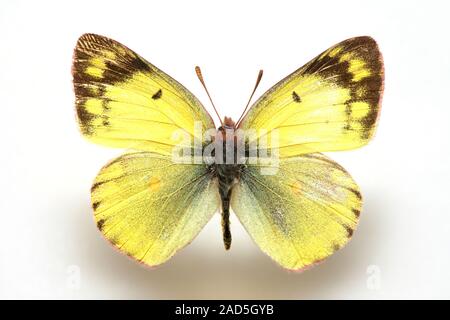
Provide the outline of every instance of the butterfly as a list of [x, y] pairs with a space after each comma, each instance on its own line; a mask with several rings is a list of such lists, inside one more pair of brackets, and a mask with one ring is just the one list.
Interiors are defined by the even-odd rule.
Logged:
[[[382, 56], [375, 41], [367, 36], [351, 38], [333, 46], [273, 86], [246, 110], [263, 74], [260, 70], [255, 87], [242, 117], [236, 123], [226, 116], [217, 129], [212, 118], [197, 98], [177, 81], [122, 44], [100, 35], [84, 34], [79, 38], [74, 51], [72, 70], [77, 119], [82, 135], [90, 141], [104, 146], [128, 149], [124, 154], [105, 165], [98, 174], [91, 188], [92, 205], [97, 226], [105, 238], [124, 253], [148, 266], [157, 266], [167, 261], [180, 249], [190, 243], [217, 211], [221, 212], [224, 247], [228, 250], [231, 246], [230, 209], [235, 213], [256, 244], [273, 260], [286, 269], [301, 271], [320, 262], [344, 246], [352, 236], [360, 217], [362, 198], [359, 187], [346, 170], [321, 152], [355, 149], [367, 144], [374, 135], [380, 111], [384, 79], [384, 70]], [[174, 150], [181, 146], [186, 150], [205, 152], [211, 142], [215, 143], [208, 161], [174, 161]], [[236, 157], [237, 147], [226, 148], [237, 140], [237, 131], [253, 131], [239, 141], [244, 150], [244, 157]], [[226, 154], [231, 150], [233, 161], [217, 162], [218, 145], [225, 145]], [[246, 158], [252, 150], [276, 161], [250, 161]], [[215, 109], [199, 68], [197, 74]], [[203, 133], [210, 131], [217, 133], [208, 142]], [[182, 133], [183, 139], [177, 138], [175, 132]]]

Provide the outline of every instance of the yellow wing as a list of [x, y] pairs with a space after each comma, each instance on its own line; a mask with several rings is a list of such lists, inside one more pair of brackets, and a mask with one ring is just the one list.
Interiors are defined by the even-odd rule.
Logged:
[[[369, 37], [356, 37], [344, 41], [332, 47], [278, 83], [264, 94], [252, 107], [239, 126], [244, 129], [266, 130], [268, 134], [276, 130], [279, 138], [279, 151], [281, 157], [317, 152], [333, 151], [357, 148], [368, 143], [375, 131], [380, 108], [384, 77], [382, 56], [375, 41]], [[258, 131], [258, 137], [266, 136], [265, 131]]]
[[193, 139], [201, 139], [193, 128], [196, 121], [200, 122], [203, 130], [214, 128], [214, 122], [196, 97], [179, 83], [132, 51], [116, 41], [94, 34], [85, 34], [79, 38], [74, 53], [72, 73], [76, 97], [76, 107], [79, 125], [84, 136], [96, 143], [112, 147], [131, 148], [167, 154], [171, 153], [174, 146], [182, 144], [182, 134], [178, 138], [173, 134], [178, 130], [190, 139], [185, 145], [192, 144]]
[[263, 175], [260, 170], [265, 167], [253, 165], [246, 166], [242, 171], [239, 181], [233, 190], [231, 201], [231, 207], [258, 246], [268, 255], [284, 268], [295, 270], [301, 270], [322, 260], [346, 244], [352, 235], [358, 221], [361, 207], [361, 196], [358, 187], [347, 172], [339, 165], [320, 153], [315, 153], [281, 160], [278, 173], [274, 175]]
[[128, 255], [150, 266], [155, 266], [164, 262], [174, 255], [176, 251], [189, 243], [199, 232], [217, 210], [219, 205], [218, 187], [216, 181], [211, 178], [211, 173], [206, 166], [185, 164], [174, 164], [169, 157], [147, 152], [137, 152], [126, 154], [116, 159], [102, 169], [96, 178], [92, 188], [92, 201], [97, 225], [105, 237], [115, 246]]

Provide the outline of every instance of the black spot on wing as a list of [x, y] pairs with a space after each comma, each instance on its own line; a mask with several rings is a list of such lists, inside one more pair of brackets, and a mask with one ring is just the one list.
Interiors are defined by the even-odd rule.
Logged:
[[91, 192], [95, 191], [99, 186], [103, 185], [106, 181], [98, 181], [100, 182], [96, 182], [92, 185], [91, 190]]
[[83, 134], [87, 135], [91, 135], [93, 132], [93, 130], [90, 124], [97, 116], [87, 111], [83, 103], [77, 103], [76, 108], [77, 115], [79, 122], [80, 128]]
[[105, 221], [104, 219], [101, 219], [97, 221], [97, 227], [99, 230], [103, 230], [102, 229], [104, 225]]
[[92, 204], [94, 211], [95, 211], [98, 207], [100, 204], [100, 202], [95, 202]]
[[156, 93], [152, 95], [152, 99], [155, 100], [160, 99], [162, 95], [162, 91], [160, 88]]
[[86, 110], [83, 104], [79, 104], [78, 106], [77, 104], [77, 115], [79, 120], [84, 124], [86, 124], [92, 121], [96, 116]]
[[299, 95], [294, 91], [292, 93], [293, 100], [298, 103], [302, 102], [301, 101], [301, 99]]
[[362, 196], [359, 190], [354, 189], [352, 188], [348, 188], [348, 191], [352, 192], [359, 200], [362, 200]]
[[353, 229], [351, 227], [347, 226], [345, 226], [346, 232], [347, 232], [347, 236], [348, 238], [352, 237], [353, 233]]
[[357, 217], [361, 216], [360, 215], [360, 210], [353, 208], [352, 211], [355, 215]]
[[352, 127], [350, 123], [346, 123], [343, 127], [344, 132], [352, 130]]
[[152, 70], [149, 65], [140, 58], [138, 57], [136, 57], [132, 59], [131, 64], [134, 68], [136, 71], [151, 72], [152, 72]]

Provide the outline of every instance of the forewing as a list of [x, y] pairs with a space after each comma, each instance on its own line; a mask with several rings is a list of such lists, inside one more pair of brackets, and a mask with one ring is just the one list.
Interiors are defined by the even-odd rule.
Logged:
[[[175, 80], [120, 43], [102, 36], [91, 34], [85, 34], [79, 38], [74, 53], [72, 72], [76, 98], [76, 108], [79, 125], [84, 136], [94, 142], [112, 147], [129, 148], [157, 152], [163, 154], [169, 154], [175, 145], [184, 144], [181, 140], [182, 134], [186, 135], [192, 142], [194, 138], [202, 140], [194, 129], [194, 123], [198, 120], [203, 130], [214, 128], [214, 122], [196, 97]], [[174, 134], [177, 130], [181, 133], [178, 138]], [[187, 141], [185, 146], [190, 145]]]
[[374, 134], [380, 109], [384, 77], [382, 56], [375, 41], [369, 37], [356, 37], [344, 41], [332, 47], [293, 73], [282, 80], [269, 90], [253, 105], [241, 123], [239, 127], [245, 129], [251, 128], [258, 130], [258, 138], [277, 130], [279, 139], [279, 149], [281, 157], [293, 156], [308, 153], [353, 149], [367, 144]]

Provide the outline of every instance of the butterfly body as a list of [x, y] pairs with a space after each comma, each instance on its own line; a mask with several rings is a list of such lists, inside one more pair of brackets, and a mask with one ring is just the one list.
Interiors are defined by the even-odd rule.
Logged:
[[236, 128], [234, 122], [229, 117], [225, 117], [224, 121], [222, 126], [218, 128], [216, 137], [220, 140], [216, 146], [222, 147], [221, 156], [222, 154], [221, 161], [216, 161], [213, 165], [218, 180], [219, 192], [221, 201], [222, 215], [222, 229], [224, 246], [227, 251], [230, 247], [232, 238], [231, 235], [229, 218], [230, 214], [230, 204], [233, 187], [239, 178], [240, 172], [244, 169], [244, 164], [238, 164], [237, 139], [235, 132]]
[[[260, 97], [236, 123], [226, 117], [218, 130], [209, 114], [197, 98], [181, 84], [125, 46], [111, 39], [93, 34], [84, 34], [78, 41], [75, 49], [72, 68], [78, 124], [84, 137], [95, 143], [130, 150], [102, 167], [91, 188], [92, 205], [97, 226], [107, 240], [127, 255], [149, 266], [157, 266], [167, 261], [179, 250], [190, 243], [216, 212], [221, 212], [223, 240], [226, 250], [231, 246], [230, 215], [231, 209], [260, 249], [283, 267], [290, 270], [302, 270], [323, 260], [347, 244], [357, 226], [362, 206], [362, 197], [358, 186], [348, 172], [322, 152], [349, 150], [366, 145], [374, 135], [380, 111], [384, 82], [384, 70], [382, 56], [375, 41], [367, 36], [350, 38], [331, 47], [277, 83]], [[211, 157], [201, 157], [200, 162], [190, 161], [197, 157], [178, 158], [178, 150], [200, 150], [204, 153], [212, 150]], [[214, 147], [210, 148], [202, 133], [212, 130]], [[199, 68], [197, 74], [203, 83]]]

